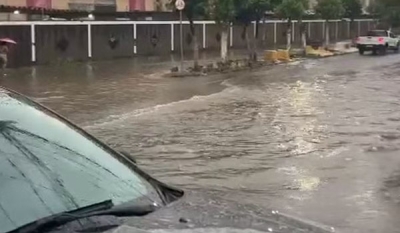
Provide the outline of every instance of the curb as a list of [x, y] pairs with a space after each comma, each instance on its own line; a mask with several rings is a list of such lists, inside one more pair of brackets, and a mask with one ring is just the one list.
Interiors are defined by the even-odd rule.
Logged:
[[359, 52], [357, 51], [350, 51], [348, 52], [342, 52], [334, 53], [333, 55], [327, 56], [308, 56], [310, 55], [305, 56], [305, 58], [314, 59], [321, 59], [333, 57], [340, 56], [348, 55], [353, 54]]
[[309, 59], [323, 59], [332, 57], [348, 55], [353, 54], [359, 52], [357, 51], [349, 51], [345, 52], [336, 52], [331, 55], [327, 56], [312, 56], [308, 55], [304, 56], [298, 56], [290, 58], [290, 60], [279, 60], [276, 62], [274, 62], [258, 61], [264, 64], [260, 66], [250, 67], [246, 67], [235, 69], [218, 72], [218, 71], [206, 73], [198, 72], [192, 72], [188, 71], [182, 72], [176, 72], [168, 73], [164, 75], [163, 76], [167, 78], [177, 78], [194, 77], [207, 76], [209, 75], [224, 74], [243, 71], [248, 71], [255, 70], [267, 67], [272, 67], [278, 65], [290, 64], [292, 62], [301, 61]]

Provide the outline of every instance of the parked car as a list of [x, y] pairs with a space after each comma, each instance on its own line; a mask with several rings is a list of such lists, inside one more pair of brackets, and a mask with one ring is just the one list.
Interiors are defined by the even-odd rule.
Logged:
[[373, 55], [378, 53], [383, 55], [386, 54], [387, 50], [392, 50], [396, 52], [399, 52], [400, 46], [400, 39], [395, 35], [392, 32], [383, 30], [373, 30], [368, 32], [366, 36], [362, 36], [357, 38], [357, 47], [359, 51], [360, 55], [363, 55], [365, 51], [372, 51]]
[[321, 225], [255, 206], [241, 204], [223, 199], [222, 195], [210, 193], [189, 191], [185, 193], [181, 190], [167, 185], [155, 179], [138, 167], [135, 160], [111, 148], [58, 114], [20, 94], [0, 87], [0, 232], [21, 233], [36, 232], [40, 233], [51, 232], [69, 233], [76, 232], [152, 232], [152, 229], [163, 229], [163, 232], [173, 232], [177, 229], [190, 229], [185, 232], [248, 232], [253, 228], [252, 232], [332, 232], [332, 228]]

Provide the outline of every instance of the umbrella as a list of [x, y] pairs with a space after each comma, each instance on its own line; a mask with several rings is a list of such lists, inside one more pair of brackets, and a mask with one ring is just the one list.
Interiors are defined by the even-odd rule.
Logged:
[[9, 38], [1, 38], [0, 41], [1, 42], [13, 44], [17, 44], [17, 42]]

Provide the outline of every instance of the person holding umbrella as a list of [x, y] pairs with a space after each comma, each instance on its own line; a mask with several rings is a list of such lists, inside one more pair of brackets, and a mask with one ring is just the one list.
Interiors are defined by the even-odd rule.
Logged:
[[5, 42], [0, 42], [0, 54], [1, 66], [4, 70], [5, 69], [7, 65], [8, 59], [7, 55], [9, 51], [8, 44]]
[[17, 44], [14, 40], [7, 38], [1, 38], [0, 41], [0, 57], [2, 70], [6, 68], [8, 63], [8, 59], [9, 45], [12, 44]]

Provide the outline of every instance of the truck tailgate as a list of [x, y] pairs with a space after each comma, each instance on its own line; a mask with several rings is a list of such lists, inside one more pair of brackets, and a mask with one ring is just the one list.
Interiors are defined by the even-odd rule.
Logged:
[[377, 45], [385, 43], [384, 42], [384, 38], [382, 37], [359, 37], [357, 41], [357, 44], [373, 45]]

